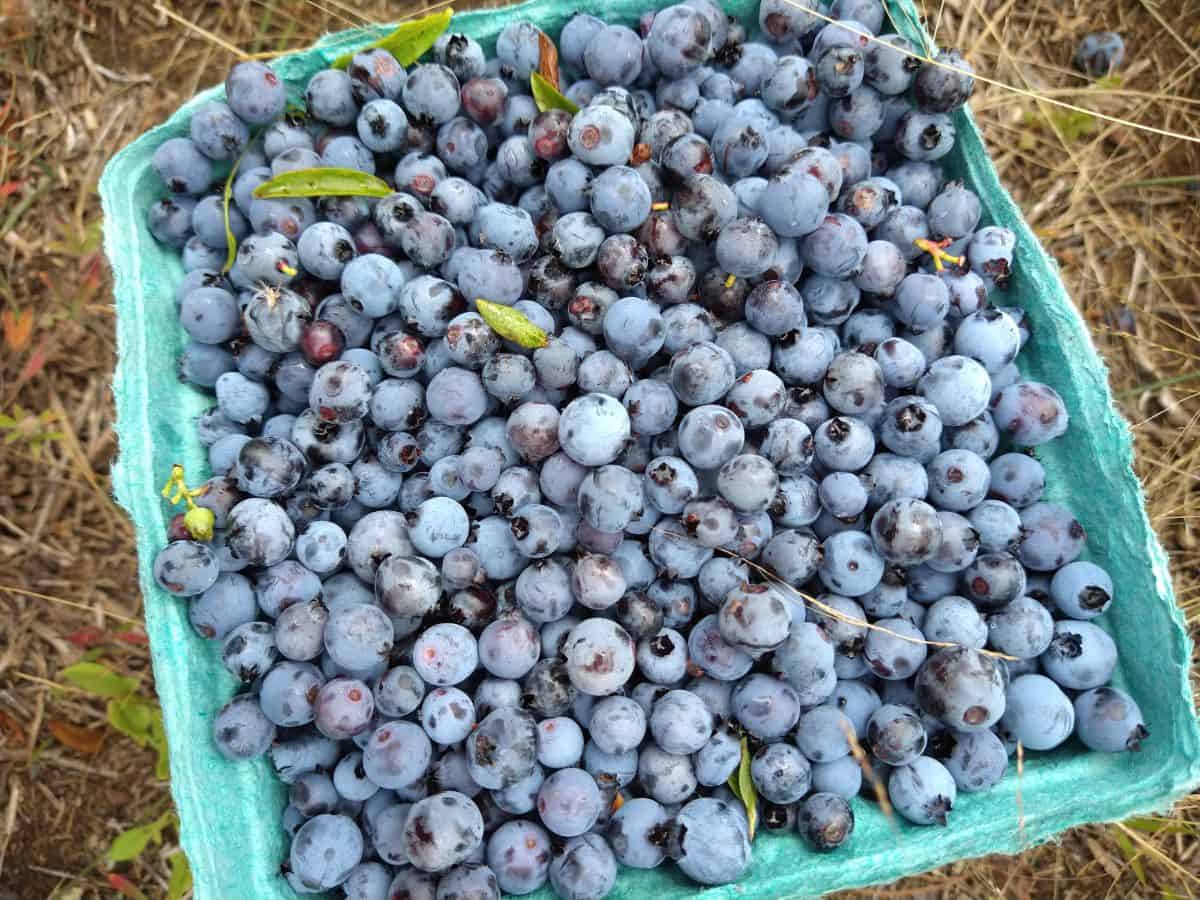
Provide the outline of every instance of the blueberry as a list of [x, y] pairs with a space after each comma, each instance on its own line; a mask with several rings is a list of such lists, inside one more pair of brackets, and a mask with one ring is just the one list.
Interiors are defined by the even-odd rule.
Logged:
[[1001, 610], [988, 617], [989, 642], [992, 648], [1019, 659], [1030, 659], [1043, 653], [1049, 646], [1054, 634], [1054, 623], [1049, 611], [1037, 600], [1026, 596], [1015, 599]]
[[964, 105], [973, 92], [975, 83], [974, 70], [956, 50], [940, 51], [931, 62], [923, 62], [917, 70], [913, 86], [913, 94], [919, 109], [926, 113], [949, 113]]
[[363, 836], [353, 819], [342, 815], [322, 814], [310, 819], [301, 826], [292, 841], [290, 852], [290, 872], [306, 890], [314, 892], [326, 890], [342, 884], [363, 856]]
[[[1000, 500], [989, 499], [982, 502], [969, 512], [968, 517], [971, 526], [976, 532], [979, 548], [986, 553], [1006, 552], [1013, 553], [1019, 547], [1021, 528], [1019, 513], [1007, 503]], [[991, 468], [992, 480], [996, 479], [996, 468]]]
[[313, 704], [314, 724], [321, 733], [334, 740], [345, 740], [366, 731], [370, 728], [375, 709], [373, 693], [362, 681], [346, 677], [334, 677], [322, 686]]
[[736, 881], [748, 870], [751, 860], [751, 850], [746, 820], [743, 813], [734, 806], [714, 798], [699, 798], [688, 803], [676, 814], [669, 849], [670, 854], [682, 872], [691, 879], [702, 884], [724, 884]]
[[928, 756], [920, 756], [911, 763], [893, 769], [888, 780], [888, 794], [894, 808], [908, 821], [918, 825], [947, 825], [947, 817], [957, 798], [957, 786], [953, 777], [943, 764]]
[[994, 659], [970, 648], [960, 647], [940, 650], [932, 654], [918, 672], [915, 685], [917, 698], [923, 711], [949, 727], [968, 732], [985, 730], [998, 721], [1005, 711], [1005, 697], [1001, 672]]
[[222, 756], [230, 760], [241, 760], [250, 759], [264, 754], [273, 744], [276, 732], [274, 723], [265, 716], [256, 698], [249, 695], [238, 695], [217, 712], [213, 719], [214, 742]]
[[423, 558], [394, 555], [386, 557], [378, 566], [375, 579], [375, 590], [378, 601], [385, 611], [394, 616], [421, 616], [431, 612], [438, 598], [439, 590], [438, 573], [435, 566]]
[[818, 792], [813, 794], [801, 804], [797, 824], [797, 828], [817, 850], [827, 852], [836, 849], [846, 842], [852, 834], [854, 826], [854, 817], [853, 812], [847, 801], [840, 796], [826, 792]]
[[630, 435], [629, 415], [617, 399], [604, 394], [590, 393], [571, 401], [563, 411], [559, 419], [559, 443], [568, 456], [582, 465], [591, 466], [605, 465], [616, 459]]
[[1070, 700], [1050, 678], [1036, 674], [1027, 674], [1014, 679], [1008, 688], [1006, 695], [1006, 710], [998, 725], [1001, 735], [1019, 742], [1030, 750], [1051, 750], [1070, 737], [1075, 725], [1075, 711]]
[[758, 21], [766, 39], [778, 44], [788, 45], [822, 26], [823, 19], [813, 14], [814, 6], [807, 6], [802, 3], [790, 3], [785, 0], [765, 0], [759, 6]]
[[1114, 32], [1096, 32], [1084, 36], [1073, 58], [1073, 63], [1078, 70], [1094, 77], [1105, 76], [1121, 66], [1124, 59], [1125, 47], [1121, 34]]
[[1140, 750], [1140, 743], [1150, 735], [1137, 704], [1127, 693], [1111, 687], [1097, 687], [1080, 695], [1074, 700], [1075, 732], [1089, 750], [1112, 753], [1128, 750], [1135, 751]]
[[1050, 588], [1055, 607], [1062, 613], [1072, 618], [1086, 620], [1095, 618], [1105, 612], [1111, 604], [1113, 596], [1113, 581], [1104, 569], [1092, 562], [1079, 561], [1070, 563], [1054, 573]]
[[956, 133], [953, 123], [947, 115], [938, 113], [929, 113], [913, 110], [902, 115], [897, 125], [895, 144], [897, 150], [907, 159], [920, 162], [933, 161], [944, 157], [954, 146]]
[[282, 114], [286, 105], [286, 85], [265, 63], [251, 61], [235, 64], [225, 82], [227, 102], [235, 114], [250, 125], [262, 125], [270, 122]]
[[1047, 648], [1039, 658], [1042, 671], [1062, 687], [1075, 690], [1088, 690], [1102, 686], [1111, 678], [1117, 662], [1117, 649], [1113, 640], [1108, 634], [1092, 623], [1084, 621], [1062, 620], [1054, 623], [1054, 634]]
[[617, 862], [608, 844], [600, 834], [586, 833], [569, 839], [555, 855], [550, 864], [549, 878], [556, 895], [567, 900], [600, 900], [611, 892], [617, 877]]
[[425, 697], [420, 712], [420, 722], [432, 741], [443, 746], [456, 744], [465, 738], [476, 725], [474, 706], [470, 698], [459, 689], [450, 687], [432, 689]]
[[922, 630], [926, 638], [931, 641], [957, 644], [973, 649], [982, 649], [988, 641], [988, 625], [972, 603], [964, 597], [953, 595], [948, 595], [934, 602], [928, 607]]

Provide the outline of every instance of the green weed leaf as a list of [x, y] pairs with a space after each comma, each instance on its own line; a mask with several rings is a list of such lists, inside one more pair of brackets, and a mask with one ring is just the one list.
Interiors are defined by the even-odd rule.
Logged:
[[137, 858], [151, 842], [161, 843], [163, 831], [177, 822], [174, 810], [168, 810], [153, 822], [126, 830], [118, 835], [113, 841], [108, 852], [109, 859], [113, 862], [126, 862]]
[[363, 48], [343, 54], [333, 62], [332, 67], [342, 69], [346, 68], [356, 54], [366, 50], [378, 48], [386, 50], [392, 54], [401, 65], [407, 66], [415, 62], [427, 51], [431, 48], [437, 39], [449, 26], [453, 13], [453, 8], [449, 7], [419, 19], [403, 23], [383, 38]]
[[341, 168], [312, 168], [285, 172], [258, 186], [253, 192], [254, 197], [262, 199], [283, 199], [309, 197], [346, 196], [386, 197], [393, 191], [382, 179], [357, 170]]
[[579, 112], [579, 106], [569, 99], [555, 88], [549, 80], [537, 72], [532, 72], [530, 77], [532, 94], [539, 110], [544, 112], [549, 109], [561, 109], [573, 114]]
[[493, 331], [506, 339], [517, 343], [523, 347], [531, 349], [545, 347], [549, 341], [545, 331], [536, 325], [520, 311], [510, 307], [476, 298], [476, 306], [480, 315]]
[[729, 777], [728, 786], [734, 794], [743, 804], [746, 810], [748, 821], [749, 838], [753, 841], [757, 826], [757, 798], [751, 775], [751, 757], [747, 740], [744, 736], [741, 740], [741, 759], [738, 769]]
[[1146, 884], [1146, 875], [1140, 857], [1140, 853], [1134, 846], [1129, 837], [1118, 829], [1112, 829], [1113, 838], [1122, 852], [1139, 883]]
[[183, 850], [179, 850], [168, 857], [171, 868], [167, 891], [167, 900], [180, 900], [192, 887], [193, 881], [189, 863], [186, 855]]
[[80, 662], [61, 671], [61, 677], [87, 692], [100, 696], [116, 698], [129, 696], [138, 686], [137, 680], [123, 676], [100, 664], [92, 662]]
[[222, 270], [225, 274], [230, 271], [235, 262], [238, 246], [236, 237], [232, 230], [230, 222], [230, 207], [232, 200], [232, 190], [245, 150], [235, 161], [228, 175], [224, 185], [222, 202], [224, 226], [227, 243], [227, 258]]

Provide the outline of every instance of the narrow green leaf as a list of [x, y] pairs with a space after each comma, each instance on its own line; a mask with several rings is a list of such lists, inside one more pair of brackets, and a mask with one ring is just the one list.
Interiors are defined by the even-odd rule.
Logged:
[[125, 862], [137, 858], [151, 842], [161, 843], [163, 831], [176, 822], [174, 810], [168, 810], [153, 822], [126, 830], [115, 837], [107, 853], [111, 862]]
[[383, 179], [357, 170], [341, 168], [312, 168], [285, 172], [258, 186], [253, 192], [254, 197], [262, 199], [283, 199], [307, 197], [348, 196], [386, 197], [393, 192]]
[[745, 738], [742, 738], [742, 758], [739, 768], [738, 776], [741, 786], [741, 798], [747, 813], [750, 839], [753, 840], [757, 827], [757, 798], [751, 775], [751, 758]]
[[150, 826], [138, 826], [122, 832], [113, 840], [108, 852], [109, 858], [114, 862], [122, 862], [136, 859], [145, 849], [155, 834]]
[[137, 680], [123, 676], [100, 664], [92, 662], [80, 662], [61, 671], [60, 675], [66, 680], [78, 687], [95, 695], [107, 697], [124, 697], [135, 691], [138, 685]]
[[1134, 846], [1129, 837], [1117, 829], [1111, 829], [1115, 841], [1125, 857], [1139, 882], [1144, 885], [1146, 881], [1145, 873], [1140, 858], [1140, 853]]
[[161, 780], [169, 780], [170, 775], [169, 768], [169, 754], [161, 710], [155, 710], [155, 715], [151, 723], [151, 730], [150, 745], [155, 748], [157, 755], [155, 771], [156, 777]]
[[573, 114], [579, 112], [580, 107], [556, 89], [547, 79], [537, 72], [532, 72], [531, 77], [531, 90], [537, 106], [540, 111], [545, 111], [549, 109], [561, 109]]
[[448, 27], [454, 12], [452, 6], [418, 19], [403, 23], [392, 32], [381, 39], [360, 49], [349, 52], [337, 58], [332, 64], [333, 68], [344, 69], [349, 65], [355, 55], [369, 49], [381, 48], [391, 53], [401, 65], [407, 66], [415, 62], [427, 51], [431, 48], [437, 39]]
[[534, 349], [547, 346], [548, 338], [546, 332], [535, 324], [522, 313], [514, 308], [476, 298], [476, 307], [480, 315], [492, 330], [504, 338], [517, 343], [525, 348]]
[[222, 272], [228, 273], [234, 264], [238, 247], [236, 238], [230, 224], [230, 207], [232, 200], [232, 188], [245, 152], [245, 150], [235, 161], [228, 175], [224, 186], [222, 199], [224, 226], [227, 243], [227, 257]]
[[1180, 820], [1151, 817], [1139, 817], [1127, 820], [1124, 824], [1133, 829], [1144, 833], [1155, 834], [1161, 833], [1174, 834], [1184, 834], [1195, 835], [1198, 831], [1190, 823]]
[[179, 850], [168, 857], [171, 868], [167, 891], [167, 900], [180, 900], [192, 887], [192, 875], [187, 857], [183, 850]]
[[741, 758], [738, 769], [729, 776], [728, 783], [729, 788], [742, 803], [746, 810], [748, 822], [749, 838], [753, 841], [757, 826], [757, 798], [751, 775], [751, 757], [747, 740], [744, 736], [741, 740]]

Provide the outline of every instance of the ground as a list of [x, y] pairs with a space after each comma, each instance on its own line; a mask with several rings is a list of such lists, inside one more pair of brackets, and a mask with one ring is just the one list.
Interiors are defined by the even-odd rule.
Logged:
[[[110, 866], [105, 859], [114, 836], [170, 810], [168, 786], [154, 776], [155, 753], [106, 725], [106, 701], [78, 688], [63, 688], [62, 668], [87, 658], [140, 680], [139, 695], [153, 697], [128, 521], [110, 497], [107, 468], [115, 451], [109, 383], [115, 353], [109, 276], [99, 246], [98, 176], [107, 157], [201, 88], [219, 80], [237, 52], [262, 53], [303, 47], [318, 33], [417, 12], [400, 4], [335, 0], [184, 0], [170, 5], [119, 0], [0, 0], [0, 502], [0, 899], [112, 896], [115, 884], [131, 896], [164, 896], [177, 837], [170, 826], [133, 861]], [[1200, 176], [1200, 2], [1049, 0], [926, 0], [928, 26], [942, 46], [957, 46], [992, 83], [981, 85], [972, 103], [1003, 179], [1052, 253], [1110, 368], [1112, 385], [1134, 432], [1151, 515], [1171, 559], [1178, 599], [1194, 628], [1200, 620], [1200, 560], [1197, 531], [1200, 389], [1200, 275], [1195, 262]], [[1200, 797], [1192, 795], [1165, 819], [1074, 830], [1057, 844], [1006, 857], [967, 861], [859, 897], [1055, 897], [1192, 896], [1200, 891]], [[1119, 80], [1093, 86], [1069, 67], [1079, 37], [1099, 28], [1120, 31], [1130, 51]], [[1045, 97], [1190, 137], [1191, 141], [1055, 107]]]

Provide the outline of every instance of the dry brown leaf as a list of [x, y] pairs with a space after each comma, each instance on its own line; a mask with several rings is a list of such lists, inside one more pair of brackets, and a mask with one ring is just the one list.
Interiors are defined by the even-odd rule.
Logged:
[[560, 83], [558, 53], [555, 43], [543, 32], [539, 32], [539, 74], [553, 85], [556, 90], [560, 90]]
[[0, 323], [3, 327], [4, 343], [12, 350], [16, 352], [22, 352], [30, 346], [33, 334], [34, 318], [32, 310], [26, 309], [20, 311], [4, 310], [0, 315]]
[[63, 720], [53, 719], [48, 722], [48, 728], [55, 738], [63, 745], [78, 752], [86, 754], [95, 754], [102, 748], [104, 736], [103, 732], [76, 725]]
[[17, 719], [7, 712], [0, 710], [0, 737], [5, 747], [22, 747], [26, 742], [26, 735], [24, 727]]

